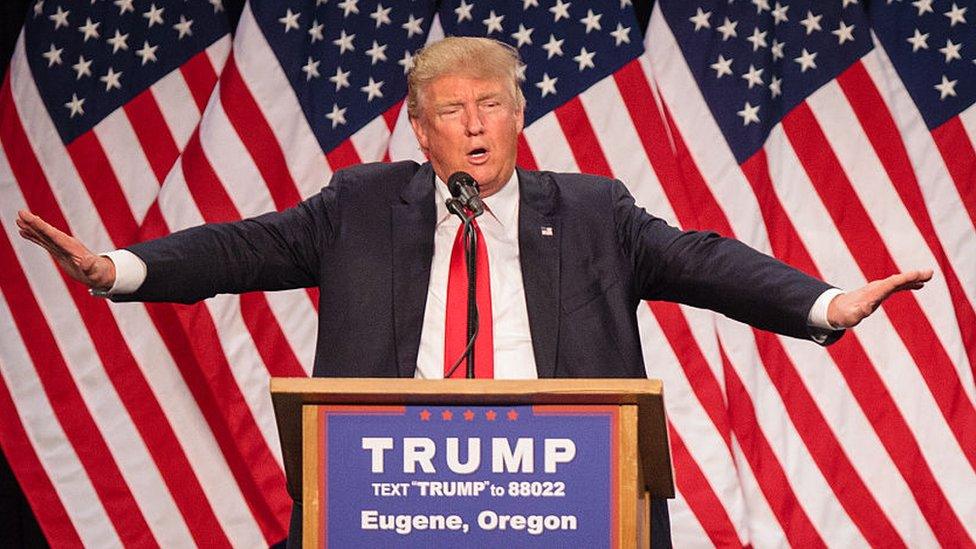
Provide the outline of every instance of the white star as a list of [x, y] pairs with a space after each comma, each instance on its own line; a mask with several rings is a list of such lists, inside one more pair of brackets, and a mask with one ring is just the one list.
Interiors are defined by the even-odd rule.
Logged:
[[623, 27], [621, 23], [618, 22], [615, 30], [609, 33], [609, 34], [615, 38], [615, 46], [619, 46], [623, 43], [630, 43], [629, 33], [631, 28], [629, 27]]
[[957, 95], [954, 88], [958, 80], [953, 80], [949, 81], [945, 75], [943, 75], [941, 83], [934, 86], [934, 88], [940, 92], [940, 100], [944, 101], [946, 97], [951, 96], [955, 97]]
[[695, 27], [694, 31], [698, 31], [703, 28], [711, 28], [711, 25], [709, 21], [710, 16], [712, 12], [705, 12], [699, 7], [697, 7], [695, 15], [688, 19], [693, 23]]
[[939, 52], [943, 53], [945, 57], [945, 62], [948, 63], [955, 59], [960, 59], [961, 61], [961, 56], [959, 52], [962, 46], [962, 43], [954, 43], [947, 39], [945, 47], [939, 49]]
[[173, 25], [173, 28], [177, 30], [179, 33], [178, 39], [181, 40], [185, 36], [192, 36], [192, 32], [191, 27], [193, 23], [193, 20], [187, 20], [183, 14], [181, 14], [179, 23]]
[[928, 49], [927, 40], [929, 36], [929, 33], [922, 34], [918, 29], [915, 29], [914, 35], [906, 40], [908, 42], [912, 44], [912, 51], [916, 52], [920, 49]]
[[134, 13], [133, 0], [116, 0], [112, 3], [120, 9], [119, 15], [123, 15], [126, 11]]
[[784, 54], [783, 49], [786, 43], [780, 42], [774, 38], [770, 48], [773, 60], [776, 60], [784, 58]]
[[737, 111], [737, 115], [743, 118], [743, 126], [748, 126], [751, 122], [759, 123], [760, 121], [758, 115], [759, 105], [753, 106], [747, 101], [741, 111]]
[[324, 41], [324, 37], [323, 32], [324, 28], [324, 24], [317, 21], [315, 18], [307, 32], [311, 36], [310, 43], [313, 44], [317, 41]]
[[376, 22], [376, 28], [380, 28], [384, 24], [391, 24], [391, 20], [389, 15], [393, 7], [387, 8], [383, 8], [382, 4], [377, 4], [376, 10], [370, 14], [370, 18], [374, 19]]
[[34, 17], [38, 17], [37, 16], [42, 14], [43, 10], [44, 0], [38, 0], [34, 5], [33, 7]]
[[918, 9], [918, 16], [922, 16], [925, 12], [933, 13], [932, 4], [933, 0], [916, 0], [911, 4]]
[[365, 52], [371, 59], [371, 65], [375, 65], [379, 61], [387, 61], [387, 58], [385, 52], [387, 48], [386, 44], [380, 45], [374, 40], [372, 44], [372, 47]]
[[124, 34], [120, 34], [116, 29], [114, 37], [105, 40], [113, 46], [112, 51], [113, 54], [117, 52], [120, 49], [124, 50], [128, 50], [127, 40], [129, 35], [128, 33]]
[[519, 28], [517, 32], [511, 34], [511, 37], [517, 41], [517, 47], [521, 47], [527, 44], [532, 46], [531, 34], [534, 29], [530, 28], [526, 28], [523, 24], [519, 23]]
[[561, 0], [556, 0], [556, 4], [548, 10], [554, 14], [554, 22], [558, 22], [561, 18], [565, 18], [569, 19], [569, 15], [568, 10], [572, 3], [565, 3]]
[[753, 31], [752, 35], [745, 39], [753, 44], [753, 51], [757, 51], [760, 47], [767, 47], [766, 38], [767, 31], [760, 32], [757, 26]]
[[55, 31], [62, 26], [68, 27], [68, 16], [71, 10], [65, 11], [58, 5], [56, 13], [49, 15], [49, 19], [55, 23]]
[[585, 33], [588, 34], [593, 30], [602, 30], [600, 23], [600, 20], [603, 14], [596, 14], [591, 10], [588, 9], [586, 17], [580, 19], [579, 21], [585, 25], [586, 29]]
[[776, 76], [772, 76], [769, 86], [772, 98], [775, 98], [781, 95], [781, 86], [782, 80]]
[[848, 41], [854, 41], [853, 32], [855, 25], [848, 26], [844, 21], [840, 21], [839, 26], [836, 30], [830, 32], [838, 37], [838, 44], [841, 45]]
[[92, 60], [86, 60], [81, 54], [77, 63], [71, 67], [77, 72], [76, 80], [80, 80], [84, 76], [91, 76], [91, 72], [90, 67], [92, 63]]
[[136, 51], [136, 55], [142, 58], [142, 66], [146, 65], [150, 61], [156, 62], [157, 60], [155, 52], [159, 46], [150, 46], [148, 41], [144, 41], [144, 45], [141, 49]]
[[93, 23], [90, 18], [86, 18], [85, 25], [78, 27], [78, 30], [84, 34], [83, 42], [87, 42], [91, 38], [99, 38], [100, 36], [98, 29], [101, 22]]
[[465, 0], [461, 0], [460, 5], [453, 10], [457, 16], [457, 23], [467, 20], [474, 21], [471, 13], [473, 6], [472, 4], [467, 4]]
[[342, 124], [346, 124], [345, 113], [348, 108], [339, 108], [337, 104], [334, 104], [331, 112], [324, 116], [332, 122], [332, 129], [335, 129], [338, 125]]
[[620, 0], [620, 9], [622, 10], [626, 8], [628, 6], [632, 5], [632, 1], [630, 0]]
[[287, 33], [290, 29], [299, 29], [298, 19], [300, 15], [300, 11], [294, 13], [287, 7], [286, 14], [277, 20], [284, 25], [284, 32]]
[[222, 0], [208, 0], [208, 1], [213, 7], [214, 14], [219, 12], [224, 11], [224, 6], [223, 8]]
[[340, 37], [332, 41], [333, 44], [339, 47], [341, 56], [343, 54], [347, 51], [355, 51], [355, 48], [353, 44], [353, 40], [356, 35], [354, 34], [347, 35], [344, 29], [340, 29]]
[[541, 47], [547, 51], [547, 59], [551, 59], [551, 58], [556, 55], [563, 56], [562, 45], [565, 40], [561, 39], [557, 40], [554, 35], [550, 34], [549, 42]]
[[815, 59], [818, 54], [816, 52], [810, 53], [804, 48], [800, 56], [793, 60], [799, 64], [801, 68], [801, 73], [805, 73], [809, 69], [816, 69], [817, 67]]
[[50, 46], [48, 51], [42, 54], [48, 61], [48, 67], [50, 68], [55, 64], [62, 65], [61, 55], [63, 51], [63, 48], [56, 48], [53, 43]]
[[488, 17], [481, 22], [487, 27], [486, 35], [489, 35], [496, 31], [501, 32], [503, 31], [502, 22], [505, 16], [503, 15], [496, 15], [495, 11], [491, 10]]
[[423, 18], [415, 18], [412, 13], [408, 15], [408, 21], [400, 26], [408, 32], [408, 39], [412, 37], [415, 34], [422, 35], [423, 31], [421, 26], [424, 20]]
[[756, 85], [762, 86], [764, 83], [761, 76], [764, 69], [756, 69], [751, 63], [748, 71], [740, 76], [748, 82], [748, 88], [751, 89]]
[[403, 67], [403, 73], [406, 74], [414, 67], [414, 58], [410, 51], [405, 51], [402, 59], [396, 62]]
[[525, 72], [528, 66], [520, 62], [516, 68], [516, 77], [519, 82], [524, 82], [526, 79]]
[[99, 80], [106, 84], [105, 92], [107, 92], [114, 88], [119, 89], [121, 88], [120, 81], [120, 77], [123, 73], [123, 71], [115, 72], [111, 66], [104, 76], [99, 77]]
[[335, 90], [338, 91], [345, 87], [349, 87], [349, 82], [348, 78], [350, 74], [350, 71], [343, 71], [338, 65], [336, 71], [335, 76], [329, 77], [329, 81], [335, 83]]
[[310, 81], [312, 78], [316, 78], [320, 77], [320, 72], [319, 74], [318, 67], [321, 61], [317, 60], [313, 61], [312, 57], [308, 55], [307, 59], [307, 63], [300, 69], [306, 74], [306, 81]]
[[770, 11], [768, 0], [752, 0], [752, 4], [756, 5], [757, 10], [757, 14], [761, 14], [763, 10]]
[[536, 83], [535, 86], [541, 90], [541, 97], [545, 97], [550, 93], [554, 95], [557, 93], [555, 86], [559, 78], [550, 78], [547, 73], [544, 73], [542, 81]]
[[788, 5], [786, 6], [781, 5], [780, 2], [776, 2], [774, 8], [771, 12], [774, 19], [774, 25], [777, 25], [782, 22], [784, 23], [789, 21], [787, 14], [789, 7]]
[[359, 10], [357, 6], [359, 0], [344, 0], [337, 5], [337, 6], [343, 10], [343, 14], [344, 18], [348, 17], [351, 13], [358, 14]]
[[822, 15], [815, 15], [810, 11], [808, 9], [807, 17], [799, 22], [800, 24], [806, 28], [806, 34], [809, 35], [813, 32], [822, 30], [820, 23], [820, 21], [823, 16]]
[[842, 0], [842, 9], [848, 7], [848, 5], [854, 5], [858, 4], [858, 0]]
[[361, 91], [367, 94], [367, 101], [370, 102], [377, 97], [382, 98], [383, 96], [381, 89], [384, 83], [383, 81], [375, 82], [373, 78], [369, 76], [368, 82], [366, 85], [360, 88]]
[[523, 0], [523, 11], [525, 11], [530, 7], [539, 7], [538, 0]]
[[150, 7], [149, 11], [143, 13], [142, 16], [148, 20], [148, 28], [152, 28], [156, 24], [162, 25], [164, 22], [162, 16], [162, 14], [165, 8], [157, 8], [153, 2]]
[[70, 114], [69, 118], [73, 118], [77, 115], [84, 115], [83, 104], [85, 100], [84, 98], [80, 99], [73, 92], [72, 97], [70, 102], [64, 104], [65, 107], [70, 109]]
[[734, 59], [728, 59], [724, 58], [724, 56], [720, 54], [717, 61], [709, 66], [716, 71], [716, 78], [719, 79], [725, 75], [732, 75], [731, 65]]
[[716, 29], [723, 35], [723, 41], [727, 41], [730, 37], [737, 37], [736, 27], [738, 23], [737, 21], [731, 21], [726, 17], [722, 25]]
[[950, 27], [954, 27], [955, 24], [960, 23], [967, 23], [964, 15], [968, 8], [968, 7], [959, 8], [956, 3], [953, 3], [950, 11], [944, 13], [944, 15], [950, 19]]
[[582, 72], [586, 68], [594, 68], [593, 57], [595, 56], [595, 52], [588, 52], [585, 47], [582, 47], [578, 56], [574, 56], [573, 60], [577, 62], [579, 66], [579, 71]]

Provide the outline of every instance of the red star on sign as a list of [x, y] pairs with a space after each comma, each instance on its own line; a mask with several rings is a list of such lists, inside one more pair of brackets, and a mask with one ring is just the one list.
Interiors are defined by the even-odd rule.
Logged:
[[513, 421], [517, 420], [518, 416], [518, 412], [513, 409], [509, 410], [507, 414], [507, 418], [509, 421]]
[[475, 415], [474, 412], [469, 409], [470, 410], [466, 410], [463, 414], [465, 421], [473, 421]]
[[431, 414], [429, 410], [424, 409], [419, 413], [421, 421], [429, 421]]
[[442, 411], [441, 416], [444, 421], [450, 421], [453, 417], [453, 413], [449, 410], [446, 410]]
[[489, 421], [494, 421], [496, 418], [497, 413], [493, 410], [488, 410], [485, 414], [486, 419]]

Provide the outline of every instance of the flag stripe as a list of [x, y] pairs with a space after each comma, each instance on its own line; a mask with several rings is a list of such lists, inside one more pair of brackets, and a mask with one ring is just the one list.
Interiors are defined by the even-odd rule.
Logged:
[[[202, 51], [192, 57], [180, 67], [180, 72], [183, 76], [190, 92], [198, 109], [202, 113], [205, 109], [217, 81], [217, 74], [208, 52], [216, 46], [212, 45], [210, 49]], [[224, 42], [224, 38], [219, 42]]]
[[[146, 152], [142, 149], [134, 129], [123, 109], [118, 109], [98, 123], [92, 130], [99, 142], [106, 142], [113, 145], [103, 150], [110, 164], [109, 169], [116, 177], [134, 218], [138, 220], [143, 218], [147, 209], [155, 200], [159, 187], [159, 183], [152, 171]], [[121, 243], [127, 243], [132, 241], [123, 239]], [[127, 235], [128, 240], [136, 235]]]
[[976, 151], [958, 117], [951, 119], [932, 131], [933, 138], [944, 160], [972, 222], [976, 225], [976, 184], [972, 183], [976, 180]]
[[361, 162], [359, 155], [350, 141], [346, 140], [335, 148], [325, 154], [325, 156], [332, 171], [334, 172], [347, 167], [357, 164]]
[[123, 108], [147, 157], [159, 184], [163, 182], [170, 168], [180, 152], [177, 145], [170, 132], [166, 131], [168, 126], [150, 88], [138, 95], [126, 104]]
[[597, 138], [583, 108], [581, 101], [578, 96], [568, 101], [554, 111], [558, 122], [563, 134], [573, 137], [567, 141], [577, 164], [584, 173], [600, 175], [607, 177], [612, 177], [612, 172], [604, 156], [601, 143]]
[[518, 137], [517, 148], [517, 165], [528, 170], [538, 170], [539, 168], [538, 164], [527, 141], [524, 133], [520, 133]]

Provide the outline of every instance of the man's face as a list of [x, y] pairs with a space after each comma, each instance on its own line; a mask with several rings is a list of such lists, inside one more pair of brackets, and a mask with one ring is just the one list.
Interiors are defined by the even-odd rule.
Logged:
[[519, 109], [506, 82], [500, 79], [487, 79], [464, 76], [446, 75], [429, 82], [421, 95], [419, 116], [410, 120], [419, 142], [438, 176], [445, 181], [456, 171], [466, 171], [479, 183], [482, 196], [494, 195], [509, 179], [514, 169], [517, 149], [517, 138], [523, 126], [523, 110]]

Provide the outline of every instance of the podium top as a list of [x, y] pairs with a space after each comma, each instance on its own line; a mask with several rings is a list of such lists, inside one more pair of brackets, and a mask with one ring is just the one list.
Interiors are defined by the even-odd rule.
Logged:
[[661, 381], [654, 379], [557, 379], [511, 380], [475, 379], [424, 380], [405, 378], [272, 378], [271, 390], [283, 452], [290, 494], [301, 502], [301, 408], [306, 405], [410, 405], [414, 404], [443, 405], [547, 405], [636, 405], [638, 412], [638, 442], [645, 482], [652, 495], [659, 497], [674, 497], [674, 491], [663, 402]]

